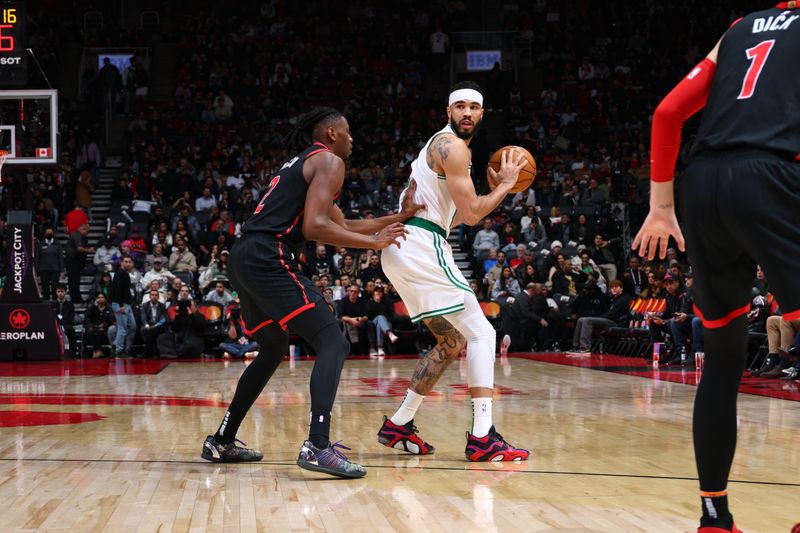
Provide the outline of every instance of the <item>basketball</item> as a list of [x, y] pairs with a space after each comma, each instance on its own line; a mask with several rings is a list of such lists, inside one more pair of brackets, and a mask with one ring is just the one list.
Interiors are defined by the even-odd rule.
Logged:
[[[530, 152], [519, 146], [510, 145], [501, 148], [494, 152], [489, 162], [489, 166], [496, 171], [499, 171], [501, 162], [502, 153], [507, 150], [516, 149], [521, 151], [528, 163], [520, 170], [516, 185], [509, 191], [512, 193], [520, 192], [529, 188], [535, 178], [537, 170], [536, 161]], [[487, 179], [492, 190], [498, 185], [492, 180], [491, 176], [487, 172]]]

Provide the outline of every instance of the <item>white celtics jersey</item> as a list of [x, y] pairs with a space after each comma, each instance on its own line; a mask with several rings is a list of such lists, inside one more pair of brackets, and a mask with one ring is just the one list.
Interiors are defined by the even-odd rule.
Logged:
[[446, 178], [435, 173], [427, 164], [427, 150], [432, 140], [443, 133], [453, 133], [452, 128], [448, 125], [431, 137], [420, 152], [417, 159], [412, 162], [411, 178], [415, 180], [417, 185], [416, 194], [417, 202], [424, 204], [425, 208], [417, 212], [415, 217], [425, 219], [442, 228], [449, 236], [450, 226], [456, 215], [456, 206], [451, 196], [446, 183]]

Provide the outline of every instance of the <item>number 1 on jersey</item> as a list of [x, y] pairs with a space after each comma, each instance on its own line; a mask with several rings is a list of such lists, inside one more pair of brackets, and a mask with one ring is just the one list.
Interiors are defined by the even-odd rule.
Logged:
[[275, 176], [271, 181], [269, 185], [268, 189], [260, 201], [255, 210], [253, 214], [257, 214], [261, 212], [264, 206], [264, 203], [268, 197], [272, 192], [275, 188], [280, 180], [280, 176]]
[[746, 56], [751, 62], [744, 79], [741, 91], [737, 99], [747, 99], [753, 96], [758, 79], [766, 62], [768, 56], [775, 43], [775, 39], [764, 41], [753, 47], [746, 50]]

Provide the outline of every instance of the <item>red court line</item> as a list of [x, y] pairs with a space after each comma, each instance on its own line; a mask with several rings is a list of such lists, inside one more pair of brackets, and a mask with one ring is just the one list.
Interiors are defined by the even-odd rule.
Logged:
[[[571, 357], [564, 353], [513, 353], [510, 357], [591, 369], [657, 380], [690, 385], [697, 385], [703, 372], [691, 368], [685, 367], [662, 366], [658, 368], [653, 368], [650, 361], [640, 358], [634, 358], [604, 354], [593, 354], [589, 357]], [[745, 373], [739, 391], [743, 393], [773, 398], [800, 402], [800, 382], [752, 377]]]
[[57, 393], [45, 394], [28, 394], [0, 393], [0, 404], [11, 405], [144, 405], [167, 406], [190, 406], [227, 407], [228, 403], [217, 400], [171, 396], [124, 395], [112, 394], [61, 394]]
[[0, 411], [0, 427], [38, 426], [43, 425], [74, 424], [96, 421], [106, 418], [95, 413], [66, 412], [8, 411]]
[[46, 362], [0, 362], [0, 377], [38, 377], [61, 376], [95, 376], [118, 375], [150, 375], [155, 374], [164, 369], [171, 362], [166, 360], [120, 359], [86, 359], [84, 360], [70, 360]]

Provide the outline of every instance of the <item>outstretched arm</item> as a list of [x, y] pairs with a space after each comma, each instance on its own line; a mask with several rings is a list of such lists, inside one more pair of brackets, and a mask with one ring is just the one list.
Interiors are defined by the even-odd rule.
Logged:
[[402, 224], [396, 223], [386, 226], [376, 235], [367, 236], [349, 230], [339, 221], [333, 219], [342, 212], [337, 208], [333, 208], [335, 196], [341, 189], [344, 178], [344, 163], [341, 158], [329, 153], [322, 153], [304, 163], [304, 174], [309, 182], [304, 211], [303, 233], [308, 239], [323, 243], [352, 248], [365, 248], [382, 249], [392, 244], [400, 245], [400, 237], [405, 238], [406, 231]]
[[416, 202], [416, 182], [412, 179], [408, 186], [404, 191], [402, 197], [403, 198], [400, 212], [396, 214], [373, 219], [346, 219], [338, 206], [334, 204], [331, 210], [331, 218], [337, 223], [341, 225], [350, 231], [366, 235], [371, 235], [378, 232], [388, 225], [396, 223], [402, 223], [412, 216], [420, 209], [425, 206]]

